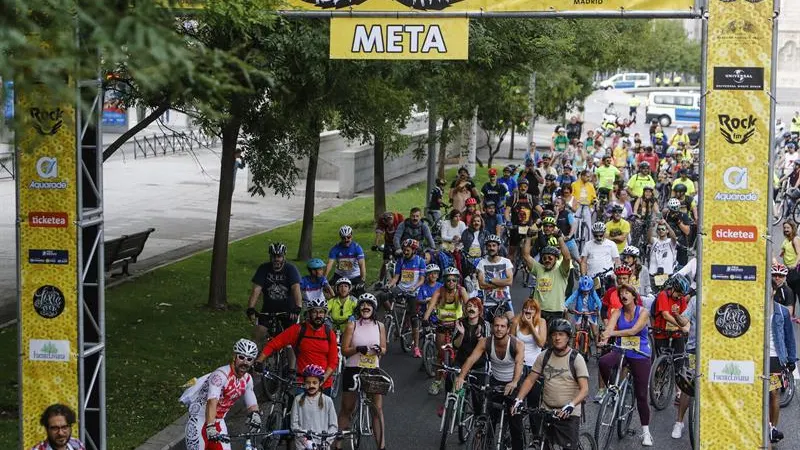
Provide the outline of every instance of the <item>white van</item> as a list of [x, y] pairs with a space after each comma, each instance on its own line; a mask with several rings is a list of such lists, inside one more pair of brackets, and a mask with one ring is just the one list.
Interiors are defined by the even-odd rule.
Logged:
[[630, 88], [651, 87], [650, 74], [646, 73], [621, 73], [615, 75], [610, 78], [598, 83], [598, 87], [605, 90], [612, 89], [625, 89]]
[[667, 127], [674, 123], [699, 123], [700, 119], [700, 94], [696, 92], [664, 91], [657, 91], [649, 94], [646, 110], [646, 120], [649, 124], [653, 119], [657, 120], [662, 127]]

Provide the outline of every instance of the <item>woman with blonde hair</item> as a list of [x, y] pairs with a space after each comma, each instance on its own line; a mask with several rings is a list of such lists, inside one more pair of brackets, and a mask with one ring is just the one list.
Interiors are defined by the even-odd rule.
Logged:
[[[524, 344], [524, 374], [529, 373], [536, 359], [543, 350], [547, 337], [547, 322], [542, 316], [541, 308], [537, 300], [533, 298], [528, 298], [524, 303], [522, 309], [518, 315], [513, 319], [510, 330], [510, 335], [514, 336]], [[528, 403], [529, 407], [538, 407], [542, 391], [543, 383], [543, 376], [539, 380], [527, 396]], [[531, 419], [531, 427], [535, 425], [533, 422], [534, 417], [532, 414]]]

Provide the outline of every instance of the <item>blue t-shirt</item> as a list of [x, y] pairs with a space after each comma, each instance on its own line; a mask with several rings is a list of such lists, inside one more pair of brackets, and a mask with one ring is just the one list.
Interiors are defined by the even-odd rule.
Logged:
[[400, 278], [397, 284], [397, 286], [406, 292], [411, 292], [424, 274], [426, 265], [424, 259], [417, 255], [414, 255], [411, 259], [407, 260], [403, 258], [396, 264], [395, 271], [395, 275], [400, 275]]
[[359, 260], [363, 260], [365, 256], [364, 252], [361, 246], [355, 242], [351, 242], [349, 246], [345, 246], [340, 242], [330, 250], [328, 257], [336, 261], [335, 269], [334, 271], [336, 275], [350, 279], [356, 278], [362, 275], [360, 272]]
[[562, 174], [557, 177], [556, 182], [559, 186], [565, 183], [567, 183], [571, 184], [576, 181], [577, 181], [577, 178], [573, 175], [566, 175]]
[[[510, 177], [506, 178], [505, 176], [498, 179], [498, 183], [504, 184], [506, 186], [508, 195], [510, 195], [513, 191], [517, 189], [518, 185], [516, 181], [513, 177]], [[498, 207], [500, 206], [499, 204]]]
[[428, 299], [432, 297], [436, 290], [437, 290], [443, 286], [443, 284], [437, 281], [433, 286], [430, 285], [426, 282], [419, 288], [417, 297], [418, 303], [426, 303]]
[[321, 299], [325, 300], [324, 292], [324, 288], [330, 284], [325, 277], [320, 277], [315, 282], [310, 275], [302, 277], [300, 282], [300, 286], [303, 298], [306, 301], [313, 299]]

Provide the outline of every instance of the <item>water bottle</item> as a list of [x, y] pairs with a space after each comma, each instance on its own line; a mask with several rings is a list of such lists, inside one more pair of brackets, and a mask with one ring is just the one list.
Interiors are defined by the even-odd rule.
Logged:
[[252, 443], [253, 442], [249, 439], [248, 438], [245, 442], [245, 450], [254, 450]]

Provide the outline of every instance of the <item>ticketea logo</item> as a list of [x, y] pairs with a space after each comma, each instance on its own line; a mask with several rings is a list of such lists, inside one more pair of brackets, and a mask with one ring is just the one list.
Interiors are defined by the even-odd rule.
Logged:
[[754, 226], [730, 225], [713, 225], [711, 237], [713, 241], [738, 242], [755, 242], [757, 239], [758, 228]]
[[720, 126], [720, 131], [722, 135], [729, 144], [740, 145], [747, 143], [754, 134], [756, 130], [755, 126], [757, 119], [752, 115], [741, 118], [735, 117], [725, 114], [719, 114], [718, 118]]
[[28, 216], [28, 224], [32, 227], [55, 228], [66, 228], [68, 223], [68, 214], [64, 212], [30, 212]]
[[46, 110], [38, 108], [31, 108], [30, 113], [33, 128], [41, 135], [55, 135], [63, 125], [63, 110], [56, 108], [52, 110]]

